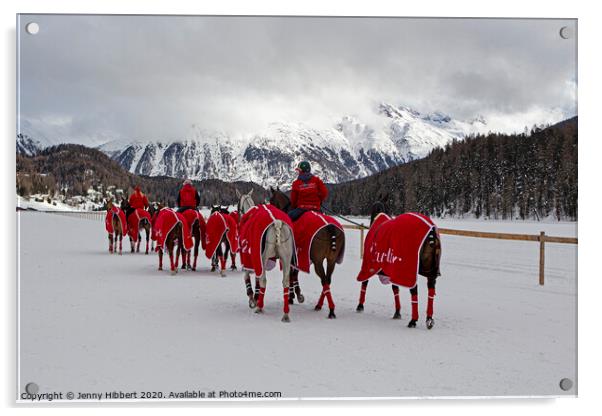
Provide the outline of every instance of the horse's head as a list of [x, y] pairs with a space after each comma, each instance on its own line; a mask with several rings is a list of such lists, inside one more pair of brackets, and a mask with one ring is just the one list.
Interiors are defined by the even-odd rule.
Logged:
[[120, 208], [125, 211], [129, 210], [130, 207], [129, 202], [127, 198], [123, 198], [121, 199]]
[[441, 243], [439, 235], [434, 228], [433, 228], [426, 237], [420, 252], [420, 258], [419, 273], [428, 278], [436, 278], [440, 275], [440, 271]]
[[241, 215], [245, 214], [251, 207], [255, 206], [255, 204], [251, 196], [253, 192], [253, 188], [246, 194], [241, 194], [236, 190], [239, 200], [237, 208], [238, 213]]
[[389, 215], [389, 211], [387, 207], [387, 202], [389, 198], [389, 193], [384, 196], [380, 193], [377, 199], [372, 205], [370, 211], [371, 221], [370, 219], [370, 224], [372, 224], [378, 214], [383, 213]]
[[278, 188], [274, 189], [273, 187], [270, 187], [271, 195], [269, 201], [269, 203], [284, 211], [287, 212], [292, 208], [290, 207], [291, 203], [289, 197], [283, 192]]
[[212, 205], [211, 208], [211, 212], [210, 210], [211, 214], [212, 214], [216, 212], [220, 212], [221, 210], [221, 206], [219, 205]]

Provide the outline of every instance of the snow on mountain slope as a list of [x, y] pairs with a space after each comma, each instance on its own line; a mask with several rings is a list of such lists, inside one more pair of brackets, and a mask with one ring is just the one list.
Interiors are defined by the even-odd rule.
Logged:
[[[252, 181], [264, 186], [289, 185], [296, 175], [295, 167], [301, 160], [308, 160], [312, 165], [312, 170], [327, 182], [336, 183], [367, 176], [401, 163], [424, 157], [434, 148], [442, 147], [454, 140], [462, 139], [468, 134], [486, 131], [487, 126], [482, 118], [467, 122], [455, 120], [442, 113], [423, 114], [408, 107], [381, 103], [375, 109], [375, 119], [368, 123], [353, 116], [346, 116], [330, 128], [316, 128], [299, 123], [271, 123], [264, 130], [240, 137], [232, 137], [225, 133], [204, 130], [200, 125], [193, 125], [186, 137], [172, 139], [116, 140], [108, 142], [98, 147], [130, 172], [142, 175], [202, 179], [216, 178], [228, 181]], [[35, 147], [24, 143], [22, 152], [30, 155], [35, 153]]]

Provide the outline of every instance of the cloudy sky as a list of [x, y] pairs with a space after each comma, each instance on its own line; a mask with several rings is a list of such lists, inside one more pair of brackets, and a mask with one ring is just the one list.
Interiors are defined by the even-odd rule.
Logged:
[[[483, 115], [494, 130], [523, 130], [525, 125], [557, 121], [576, 114], [576, 39], [563, 40], [558, 33], [563, 25], [576, 29], [575, 20], [425, 19], [374, 18], [180, 17], [23, 15], [19, 21], [20, 83], [20, 122], [23, 130], [56, 141], [70, 141], [93, 145], [114, 139], [158, 139], [187, 137], [193, 124], [235, 135], [254, 133], [274, 121], [293, 121], [317, 127], [330, 127], [344, 115], [354, 115], [370, 124], [377, 102], [410, 106], [422, 112], [441, 111], [461, 120]], [[33, 20], [41, 26], [38, 35], [25, 34], [24, 26]]]

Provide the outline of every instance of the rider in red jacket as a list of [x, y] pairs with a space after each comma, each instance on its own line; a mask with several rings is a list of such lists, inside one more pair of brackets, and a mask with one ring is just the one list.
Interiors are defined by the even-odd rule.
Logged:
[[304, 161], [299, 164], [297, 169], [299, 176], [293, 183], [291, 193], [291, 205], [292, 209], [288, 214], [292, 221], [295, 221], [308, 210], [321, 211], [321, 205], [328, 195], [328, 190], [321, 179], [311, 174], [311, 168], [309, 162]]
[[200, 195], [198, 191], [192, 186], [192, 182], [190, 179], [186, 179], [183, 186], [180, 190], [177, 198], [177, 202], [178, 208], [177, 212], [181, 212], [185, 211], [189, 209], [196, 209], [200, 204]]
[[139, 186], [135, 186], [134, 192], [129, 198], [129, 204], [132, 209], [146, 209], [150, 206], [146, 195], [142, 193]]

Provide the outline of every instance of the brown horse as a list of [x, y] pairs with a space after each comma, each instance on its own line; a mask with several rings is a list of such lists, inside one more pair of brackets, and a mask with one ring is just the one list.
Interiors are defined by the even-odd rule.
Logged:
[[[226, 259], [231, 255], [233, 265], [235, 261], [235, 257], [236, 253], [231, 253], [231, 249], [230, 244], [225, 234], [224, 233], [215, 253], [211, 259], [211, 272], [215, 272], [219, 268], [221, 278], [226, 276], [225, 268], [226, 270]], [[230, 215], [227, 207], [219, 205], [212, 205], [210, 213], [219, 212], [225, 215]], [[231, 267], [232, 270], [236, 270], [236, 267]]]
[[[114, 253], [118, 251], [114, 248], [114, 244], [117, 244], [117, 240], [119, 243], [118, 252], [120, 256], [122, 253], [122, 246], [123, 232], [122, 227], [121, 220], [119, 216], [119, 211], [115, 211], [112, 215], [110, 220], [111, 222], [113, 232], [108, 233], [109, 245], [109, 253]], [[120, 210], [120, 208], [113, 203], [112, 199], [107, 199], [107, 212], [112, 211], [115, 209]]]
[[[323, 289], [314, 310], [320, 311], [326, 298], [329, 305], [329, 313], [328, 318], [332, 319], [336, 318], [335, 311], [335, 305], [330, 292], [330, 286], [336, 262], [345, 245], [345, 236], [343, 232], [333, 225], [330, 225], [319, 230], [313, 239], [310, 250], [310, 258], [315, 270], [321, 281]], [[277, 188], [270, 187], [271, 192], [270, 203], [280, 209], [287, 213], [291, 210], [291, 203], [288, 196]], [[292, 267], [290, 277], [289, 303], [293, 303], [295, 295], [301, 304], [304, 300], [298, 281], [298, 270]], [[326, 261], [326, 270], [324, 267], [324, 261]]]
[[[420, 250], [419, 257], [419, 264], [418, 273], [427, 278], [428, 295], [427, 310], [426, 327], [431, 330], [434, 325], [433, 312], [433, 305], [434, 301], [436, 280], [440, 273], [441, 242], [437, 233], [432, 229], [428, 234]], [[417, 283], [414, 287], [410, 288], [412, 307], [412, 317], [407, 326], [415, 329], [418, 317], [418, 290]], [[371, 226], [379, 213], [383, 213], [388, 214], [385, 203], [379, 200], [372, 205], [371, 212]], [[399, 293], [399, 286], [392, 284], [392, 288], [395, 304], [395, 312], [392, 319], [401, 319]], [[363, 312], [366, 293], [369, 280], [362, 281], [358, 305], [356, 309], [357, 312]], [[385, 276], [381, 271], [378, 275]]]
[[[159, 265], [158, 269], [159, 271], [163, 270], [163, 254], [164, 250], [167, 250], [170, 260], [170, 266], [171, 274], [175, 275], [178, 270], [179, 257], [181, 249], [180, 247], [183, 245], [183, 231], [181, 222], [177, 222], [167, 233], [165, 237], [163, 246], [161, 248], [157, 242], [157, 248], [159, 260]], [[170, 212], [170, 209], [162, 209], [156, 214], [154, 222], [159, 226], [161, 225], [164, 220], [161, 216], [169, 216], [174, 214]], [[178, 247], [175, 253], [175, 262], [174, 259], [174, 249], [177, 243]]]
[[[141, 239], [140, 228], [145, 229], [146, 243], [146, 247], [145, 254], [149, 254], [149, 244], [151, 232], [151, 224], [147, 218], [141, 218], [139, 224], [139, 228], [137, 242], [136, 244], [130, 234], [129, 236], [132, 253], [136, 252], [140, 252], [140, 247]], [[130, 206], [129, 202], [126, 198], [122, 198], [121, 204], [121, 208], [125, 213], [129, 226], [130, 217], [136, 210]]]

